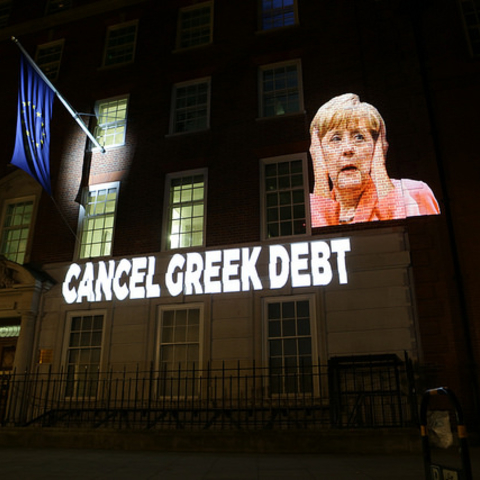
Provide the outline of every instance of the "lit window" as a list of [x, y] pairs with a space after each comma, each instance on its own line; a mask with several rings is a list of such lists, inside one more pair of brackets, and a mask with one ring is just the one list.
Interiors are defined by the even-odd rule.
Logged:
[[12, 1], [10, 0], [4, 0], [2, 1], [0, 0], [0, 28], [3, 28], [7, 26], [9, 22], [11, 10]]
[[467, 36], [467, 40], [469, 44], [472, 55], [476, 56], [480, 55], [480, 2], [473, 0], [460, 0], [461, 10], [465, 29]]
[[162, 380], [160, 387], [160, 395], [186, 395], [197, 392], [192, 380], [198, 378], [193, 376], [195, 372], [198, 372], [200, 356], [200, 337], [201, 307], [172, 308], [164, 307], [160, 312], [159, 353], [159, 368]]
[[48, 0], [47, 5], [47, 14], [53, 14], [58, 13], [71, 8], [74, 1], [70, 0]]
[[93, 314], [89, 313], [88, 315], [75, 315], [71, 317], [69, 335], [66, 356], [66, 385], [65, 396], [75, 398], [94, 397], [97, 395], [102, 342], [104, 317], [103, 314]]
[[95, 136], [100, 145], [107, 147], [111, 147], [124, 145], [125, 141], [125, 137], [127, 120], [128, 97], [122, 97], [98, 101], [95, 107], [95, 112], [97, 119], [97, 125], [95, 129]]
[[119, 182], [95, 186], [86, 191], [85, 197], [83, 218], [80, 218], [80, 235], [79, 258], [90, 258], [111, 255], [113, 242], [115, 218], [119, 187]]
[[282, 236], [301, 235], [307, 233], [307, 209], [306, 194], [307, 190], [306, 167], [306, 157], [284, 157], [280, 159], [266, 160], [263, 165], [263, 184], [264, 208], [263, 212], [264, 222], [264, 238], [269, 238]]
[[107, 36], [103, 66], [119, 65], [133, 62], [135, 53], [137, 29], [138, 22], [134, 21], [109, 28], [107, 32]]
[[167, 191], [169, 196], [167, 201], [168, 207], [168, 211], [167, 216], [168, 220], [166, 249], [184, 248], [203, 245], [204, 241], [206, 182], [206, 173], [197, 173], [189, 175], [170, 177], [167, 178]]
[[27, 200], [14, 203], [7, 204], [5, 209], [2, 226], [0, 250], [0, 254], [10, 260], [20, 264], [24, 263], [26, 258], [28, 242], [32, 223], [34, 200]]
[[288, 26], [296, 24], [296, 17], [295, 0], [261, 0], [262, 9], [261, 14], [261, 19], [262, 29], [265, 30]]
[[58, 41], [38, 46], [36, 57], [36, 62], [37, 64], [48, 78], [53, 81], [58, 78], [64, 43], [64, 39]]
[[190, 132], [205, 129], [209, 127], [209, 108], [210, 86], [210, 79], [198, 81], [179, 84], [174, 87], [172, 112], [171, 133], [177, 133]]
[[311, 323], [312, 313], [309, 299], [295, 299], [286, 301], [279, 301], [269, 300], [266, 304], [266, 323], [268, 343], [267, 347], [270, 384], [270, 390], [272, 394], [282, 394], [313, 393], [313, 377], [312, 366], [313, 362], [312, 331]]
[[262, 67], [260, 71], [260, 115], [263, 117], [269, 117], [298, 112], [303, 108], [303, 102], [301, 94], [301, 86], [300, 61], [277, 64]]
[[212, 10], [212, 4], [209, 2], [182, 9], [179, 11], [179, 22], [177, 46], [181, 48], [195, 47], [211, 43], [212, 39], [212, 23], [213, 19]]

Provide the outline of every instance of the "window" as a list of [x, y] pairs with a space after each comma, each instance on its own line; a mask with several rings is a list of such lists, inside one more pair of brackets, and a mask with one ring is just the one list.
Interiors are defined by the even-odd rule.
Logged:
[[124, 145], [125, 141], [127, 118], [128, 97], [121, 97], [98, 101], [95, 107], [95, 112], [97, 119], [97, 124], [95, 130], [95, 136], [100, 145], [107, 147], [111, 147]]
[[480, 56], [480, 3], [475, 0], [460, 0], [460, 3], [464, 26], [466, 31], [468, 41], [472, 55], [476, 56]]
[[197, 378], [200, 358], [200, 328], [202, 311], [200, 306], [189, 306], [180, 308], [164, 307], [160, 310], [160, 323], [158, 347], [159, 368], [163, 380], [160, 384], [160, 395], [188, 395], [196, 392], [196, 382], [192, 383], [192, 379]]
[[84, 214], [80, 218], [81, 231], [80, 235], [79, 258], [90, 258], [111, 255], [112, 251], [115, 218], [119, 187], [119, 182], [94, 186], [86, 190], [83, 204], [84, 208]]
[[47, 15], [52, 14], [58, 13], [71, 8], [74, 1], [70, 0], [48, 0], [47, 5]]
[[64, 41], [63, 39], [58, 41], [38, 46], [36, 57], [36, 63], [50, 80], [55, 81], [58, 77], [63, 50]]
[[297, 23], [296, 14], [296, 9], [295, 0], [261, 0], [261, 25], [263, 30], [267, 30], [281, 27], [294, 25]]
[[264, 238], [270, 238], [282, 236], [301, 235], [307, 233], [309, 215], [308, 211], [309, 205], [306, 199], [307, 185], [306, 170], [306, 155], [292, 157], [288, 156], [264, 161], [262, 170], [263, 196]]
[[66, 356], [66, 384], [65, 397], [95, 397], [97, 393], [101, 353], [104, 322], [104, 315], [89, 312], [86, 314], [72, 315], [70, 319], [70, 330], [68, 341]]
[[191, 82], [179, 84], [174, 87], [172, 111], [171, 133], [180, 133], [196, 131], [209, 128], [210, 79], [206, 79], [199, 81]]
[[270, 390], [272, 394], [282, 394], [313, 393], [313, 375], [312, 366], [313, 362], [312, 329], [311, 321], [312, 315], [310, 302], [308, 298], [277, 301], [269, 300], [266, 304], [266, 323], [268, 343], [267, 349], [270, 383]]
[[263, 117], [269, 117], [299, 112], [303, 109], [303, 103], [301, 95], [300, 62], [285, 63], [267, 66], [263, 67], [260, 72], [260, 102], [261, 108], [260, 115]]
[[114, 26], [108, 29], [105, 50], [103, 65], [105, 67], [109, 66], [126, 64], [134, 61], [136, 40], [138, 21], [134, 21]]
[[213, 20], [212, 9], [212, 4], [209, 2], [182, 9], [179, 11], [179, 20], [177, 44], [177, 48], [182, 48], [195, 47], [211, 43], [212, 39], [212, 24]]
[[0, 28], [3, 28], [7, 26], [9, 22], [11, 10], [12, 2], [11, 0], [4, 0], [2, 1], [0, 0]]
[[167, 184], [166, 191], [168, 195], [166, 203], [168, 206], [168, 212], [166, 218], [168, 219], [166, 249], [184, 248], [204, 245], [206, 185], [206, 172], [195, 172], [181, 176], [167, 177]]
[[21, 264], [25, 262], [27, 254], [27, 250], [32, 222], [33, 216], [34, 203], [33, 199], [28, 199], [9, 203], [8, 202], [5, 208], [2, 224], [0, 251], [0, 255], [4, 256], [11, 261]]

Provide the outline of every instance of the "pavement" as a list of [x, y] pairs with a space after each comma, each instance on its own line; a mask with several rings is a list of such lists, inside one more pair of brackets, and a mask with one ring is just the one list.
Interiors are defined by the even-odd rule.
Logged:
[[[44, 479], [52, 480], [59, 479], [91, 479], [140, 480], [144, 479], [179, 480], [285, 480], [313, 479], [332, 480], [425, 480], [424, 467], [422, 455], [413, 454], [373, 455], [349, 454], [262, 454], [220, 453], [193, 453], [76, 449], [42, 448], [0, 448], [0, 478], [29, 480]], [[474, 480], [480, 480], [480, 448], [469, 449]], [[455, 453], [454, 458], [442, 458], [448, 465], [459, 460]], [[445, 475], [444, 480], [455, 480], [459, 477]]]

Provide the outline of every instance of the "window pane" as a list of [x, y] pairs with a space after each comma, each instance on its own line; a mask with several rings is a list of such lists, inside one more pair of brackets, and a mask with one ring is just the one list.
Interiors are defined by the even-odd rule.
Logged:
[[98, 373], [100, 365], [101, 348], [103, 327], [103, 316], [99, 315], [93, 317], [88, 315], [81, 317], [73, 317], [71, 320], [71, 327], [66, 369], [67, 373], [67, 378], [65, 396], [70, 397], [91, 397], [95, 396], [98, 388]]
[[185, 9], [180, 11], [179, 30], [179, 40], [178, 44], [179, 48], [184, 48], [198, 46], [210, 43], [211, 39], [211, 5], [203, 5], [205, 6], [196, 7], [192, 9]]
[[118, 98], [120, 99], [104, 100], [97, 103], [96, 107], [97, 125], [95, 129], [95, 136], [99, 144], [103, 146], [108, 146], [123, 145], [125, 142], [125, 137], [127, 117], [127, 108], [128, 98]]
[[87, 203], [85, 206], [85, 215], [83, 219], [82, 226], [81, 243], [79, 257], [84, 258], [103, 256], [110, 255], [113, 239], [113, 230], [115, 214], [116, 202], [118, 194], [118, 188], [109, 187], [108, 194], [106, 189], [92, 190], [86, 195], [87, 199]]
[[263, 109], [262, 116], [266, 117], [296, 112], [300, 111], [300, 98], [298, 64], [291, 64], [262, 70], [262, 82], [260, 86], [262, 94], [262, 101]]
[[105, 57], [104, 62], [104, 66], [107, 66], [123, 64], [133, 61], [134, 57], [137, 26], [136, 22], [133, 24], [128, 24], [115, 27], [109, 30], [107, 34]]
[[185, 86], [178, 86], [174, 88], [174, 108], [172, 113], [173, 117], [172, 126], [172, 133], [179, 133], [200, 130], [208, 127], [208, 123], [209, 81], [203, 81], [198, 83], [192, 84]]
[[199, 352], [199, 326], [200, 310], [196, 308], [180, 308], [173, 310], [165, 310], [161, 312], [161, 328], [160, 345], [159, 368], [164, 374], [163, 380], [159, 388], [160, 395], [190, 395], [195, 394], [198, 388], [197, 376], [192, 376], [194, 364], [198, 372]]
[[269, 359], [270, 371], [270, 380], [272, 392], [277, 394], [294, 393], [313, 393], [313, 383], [305, 380], [306, 369], [312, 364], [312, 340], [310, 330], [309, 303], [307, 299], [299, 301], [289, 301], [269, 303], [267, 310]]
[[203, 244], [204, 223], [204, 206], [205, 196], [204, 179], [203, 175], [196, 175], [195, 177], [189, 176], [170, 179], [170, 198], [168, 222], [168, 230], [167, 249], [182, 248], [194, 246], [198, 246]]
[[262, 0], [262, 29], [266, 30], [267, 29], [277, 28], [285, 26], [294, 25], [295, 23], [295, 4], [294, 0]]
[[302, 170], [303, 164], [301, 160], [290, 161], [264, 165], [264, 180], [265, 202], [266, 207], [265, 214], [266, 231], [267, 237], [282, 236], [302, 234], [306, 234], [306, 215], [304, 181]]
[[7, 205], [1, 232], [0, 255], [4, 255], [8, 259], [17, 263], [23, 263], [25, 258], [30, 230], [33, 208], [33, 201], [27, 201]]

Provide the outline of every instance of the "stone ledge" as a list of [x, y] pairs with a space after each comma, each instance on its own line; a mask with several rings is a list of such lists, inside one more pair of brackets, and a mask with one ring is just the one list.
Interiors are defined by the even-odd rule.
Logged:
[[419, 432], [415, 429], [383, 429], [307, 431], [303, 430], [234, 432], [211, 431], [207, 432], [164, 431], [114, 430], [35, 428], [20, 428], [2, 427], [0, 431], [0, 447], [63, 448], [112, 449], [136, 451], [210, 452], [275, 453], [347, 453], [368, 454], [421, 453], [421, 444]]

